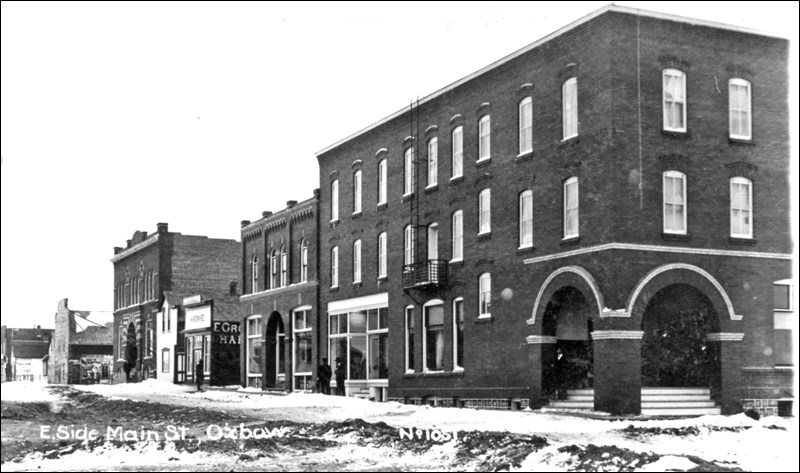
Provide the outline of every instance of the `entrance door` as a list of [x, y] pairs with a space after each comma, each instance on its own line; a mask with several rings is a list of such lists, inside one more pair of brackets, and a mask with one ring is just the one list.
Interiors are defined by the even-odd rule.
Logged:
[[185, 354], [181, 353], [177, 354], [176, 361], [176, 382], [181, 383], [185, 382], [186, 378], [185, 363], [186, 362], [185, 358]]
[[266, 355], [265, 374], [265, 388], [276, 388], [281, 389], [285, 388], [286, 366], [285, 330], [281, 315], [274, 311], [267, 322], [266, 333], [266, 340], [267, 346], [265, 350]]

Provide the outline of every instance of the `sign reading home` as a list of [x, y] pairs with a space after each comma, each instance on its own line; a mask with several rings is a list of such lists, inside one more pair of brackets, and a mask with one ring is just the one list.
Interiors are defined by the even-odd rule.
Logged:
[[205, 305], [200, 307], [188, 308], [186, 310], [186, 315], [185, 330], [191, 330], [209, 328], [211, 325], [211, 305]]

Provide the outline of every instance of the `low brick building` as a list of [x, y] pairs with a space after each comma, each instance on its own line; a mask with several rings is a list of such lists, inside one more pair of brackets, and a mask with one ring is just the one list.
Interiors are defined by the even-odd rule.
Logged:
[[[502, 408], [564, 403], [618, 414], [736, 412], [746, 405], [772, 412], [792, 399], [791, 331], [794, 315], [789, 216], [789, 166], [787, 40], [746, 29], [611, 5], [583, 18], [320, 151], [320, 353], [346, 358], [348, 394], [420, 403]], [[674, 393], [685, 403], [664, 405]]]
[[50, 329], [43, 329], [39, 326], [32, 328], [15, 328], [2, 326], [3, 350], [3, 366], [5, 370], [5, 381], [46, 381], [48, 374], [48, 353], [54, 330]]
[[91, 384], [110, 381], [113, 362], [113, 316], [111, 312], [75, 310], [69, 309], [67, 298], [60, 300], [55, 317], [55, 328], [49, 350], [48, 382], [59, 384]]

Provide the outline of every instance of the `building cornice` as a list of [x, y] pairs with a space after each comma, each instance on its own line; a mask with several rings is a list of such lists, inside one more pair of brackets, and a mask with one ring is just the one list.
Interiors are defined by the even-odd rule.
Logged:
[[525, 259], [523, 264], [531, 264], [590, 253], [611, 250], [621, 250], [644, 251], [688, 254], [701, 255], [743, 257], [773, 259], [792, 260], [792, 254], [763, 252], [726, 250], [703, 248], [681, 247], [624, 243], [608, 243], [575, 250], [537, 257]]
[[156, 233], [146, 239], [142, 242], [113, 256], [110, 260], [113, 264], [147, 247], [151, 246], [159, 240], [159, 235], [160, 234]]

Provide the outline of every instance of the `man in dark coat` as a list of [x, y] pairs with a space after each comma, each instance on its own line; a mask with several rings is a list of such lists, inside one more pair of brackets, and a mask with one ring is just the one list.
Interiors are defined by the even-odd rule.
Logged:
[[204, 368], [203, 361], [201, 358], [198, 362], [196, 366], [195, 375], [197, 386], [197, 391], [201, 391], [201, 388], [204, 381]]
[[318, 368], [318, 376], [319, 388], [321, 393], [327, 395], [331, 395], [330, 388], [330, 383], [332, 375], [332, 371], [327, 359], [328, 358], [322, 358], [322, 364]]
[[343, 362], [341, 357], [336, 357], [336, 365], [335, 374], [337, 386], [336, 389], [336, 395], [343, 396], [345, 395], [345, 387], [346, 367]]

